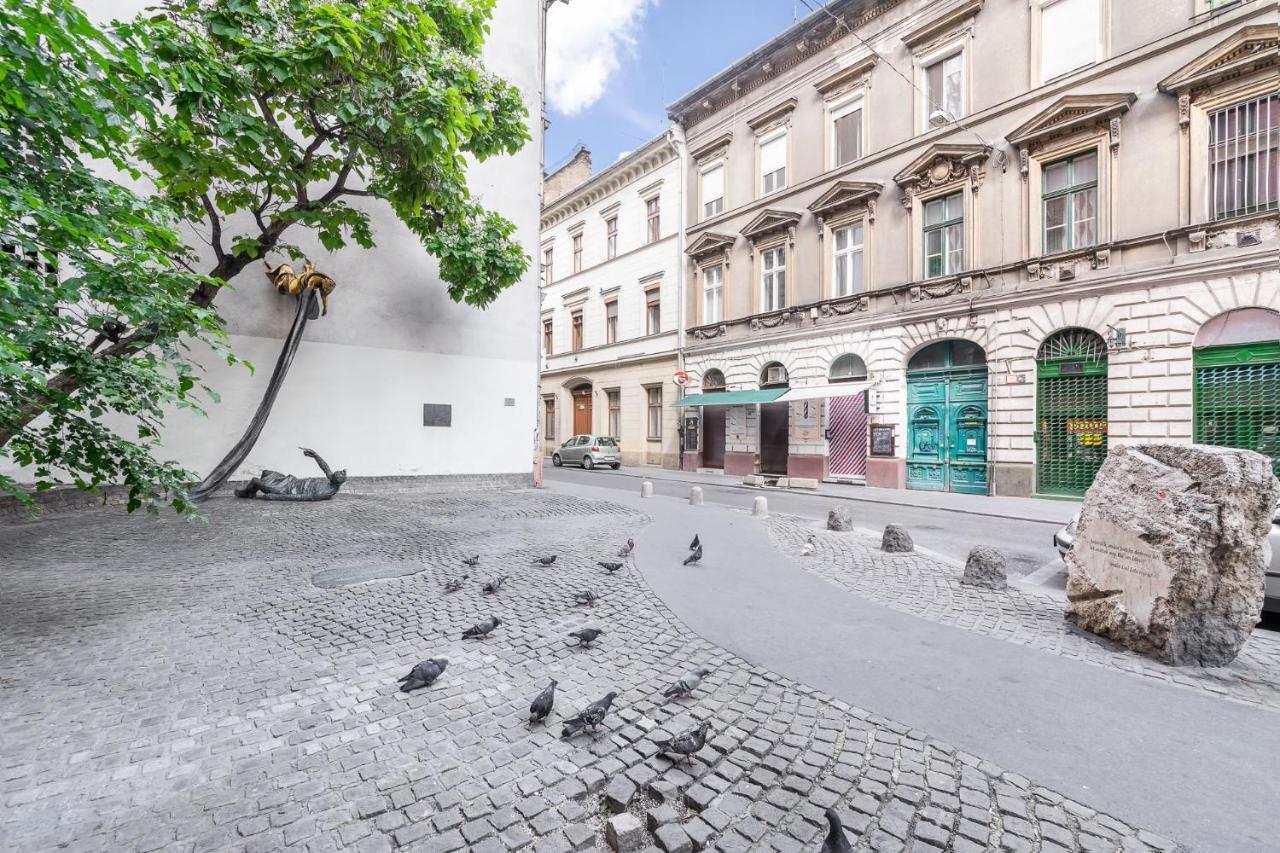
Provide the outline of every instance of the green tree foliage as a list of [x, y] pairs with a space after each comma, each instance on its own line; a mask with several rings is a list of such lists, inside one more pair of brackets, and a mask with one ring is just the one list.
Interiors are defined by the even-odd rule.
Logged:
[[[191, 475], [152, 457], [159, 421], [168, 406], [197, 406], [198, 372], [185, 353], [191, 340], [201, 340], [229, 358], [212, 302], [223, 285], [246, 266], [273, 253], [302, 254], [287, 239], [291, 231], [311, 231], [326, 249], [375, 245], [366, 206], [387, 203], [436, 258], [452, 299], [483, 308], [524, 273], [529, 259], [512, 238], [514, 226], [472, 199], [466, 184], [466, 162], [517, 151], [528, 138], [519, 90], [484, 71], [479, 59], [494, 0], [201, 0], [169, 0], [135, 20], [95, 30], [68, 0], [0, 0], [0, 157], [18, 166], [0, 173], [0, 239], [17, 249], [0, 266], [0, 452], [38, 468], [42, 485], [59, 469], [72, 472], [81, 487], [116, 481], [128, 483], [136, 506], [168, 494], [185, 511], [182, 484]], [[127, 177], [145, 177], [157, 191], [143, 197], [85, 167], [86, 158], [104, 159]], [[140, 424], [137, 441], [125, 441], [101, 425], [109, 411], [130, 415]], [[210, 245], [202, 266], [176, 235], [175, 219]]]

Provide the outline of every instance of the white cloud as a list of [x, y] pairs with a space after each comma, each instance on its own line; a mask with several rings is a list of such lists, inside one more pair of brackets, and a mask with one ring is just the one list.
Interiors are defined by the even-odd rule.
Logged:
[[560, 114], [572, 116], [593, 105], [604, 95], [610, 78], [619, 68], [622, 58], [634, 50], [636, 32], [647, 10], [657, 0], [570, 0], [569, 4], [555, 3], [548, 12], [547, 31], [547, 95], [550, 106]]

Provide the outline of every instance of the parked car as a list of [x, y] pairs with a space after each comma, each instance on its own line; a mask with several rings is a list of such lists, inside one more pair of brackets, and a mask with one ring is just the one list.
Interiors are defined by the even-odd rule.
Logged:
[[576, 435], [564, 442], [552, 455], [552, 463], [556, 468], [566, 464], [578, 464], [585, 469], [591, 469], [598, 465], [606, 465], [617, 471], [621, 466], [621, 452], [619, 443], [615, 438], [607, 436]]
[[[1278, 508], [1272, 520], [1271, 530], [1268, 537], [1271, 553], [1265, 579], [1265, 597], [1263, 611], [1280, 614], [1280, 508]], [[1063, 529], [1054, 534], [1053, 544], [1063, 558], [1073, 545], [1079, 517], [1078, 512]]]

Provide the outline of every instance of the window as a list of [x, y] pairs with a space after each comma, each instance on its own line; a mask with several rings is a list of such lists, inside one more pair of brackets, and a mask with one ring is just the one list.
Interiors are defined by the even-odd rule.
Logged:
[[1271, 94], [1260, 98], [1210, 113], [1208, 117], [1208, 143], [1209, 213], [1213, 220], [1275, 208], [1280, 197], [1280, 95]]
[[722, 391], [726, 390], [726, 381], [723, 372], [718, 369], [711, 368], [703, 374], [701, 386], [703, 391]]
[[924, 73], [926, 93], [924, 124], [925, 129], [934, 126], [935, 115], [943, 123], [954, 121], [964, 116], [963, 77], [963, 55], [960, 50], [927, 66]]
[[703, 272], [703, 323], [717, 323], [723, 321], [723, 266], [707, 267]]
[[1041, 35], [1041, 81], [1048, 81], [1071, 71], [1097, 62], [1101, 57], [1101, 0], [1042, 0]]
[[618, 300], [613, 300], [605, 303], [605, 339], [606, 343], [614, 343], [617, 341], [618, 329]]
[[724, 164], [719, 164], [704, 171], [701, 175], [702, 187], [703, 219], [708, 219], [722, 212], [724, 208]]
[[832, 166], [837, 167], [848, 163], [861, 157], [862, 117], [862, 101], [858, 99], [838, 107], [831, 113], [831, 140]]
[[621, 420], [620, 390], [611, 390], [606, 392], [608, 413], [608, 432], [611, 437], [620, 437], [621, 431], [620, 424]]
[[582, 234], [572, 236], [572, 248], [573, 256], [572, 261], [574, 273], [581, 272], [583, 263], [583, 245]]
[[651, 243], [657, 241], [660, 236], [660, 221], [659, 198], [656, 197], [646, 200], [647, 234], [647, 242]]
[[1042, 206], [1043, 226], [1043, 252], [1047, 254], [1091, 246], [1096, 243], [1097, 225], [1097, 154], [1095, 150], [1074, 157], [1050, 163], [1043, 168]]
[[760, 142], [761, 195], [767, 195], [786, 187], [786, 169], [787, 137], [785, 129]]
[[661, 331], [660, 302], [660, 291], [656, 288], [646, 292], [646, 334], [650, 335], [657, 334]]
[[572, 351], [580, 351], [583, 347], [583, 312], [580, 310], [572, 313], [572, 322], [571, 347]]
[[543, 339], [544, 353], [548, 355], [552, 354], [553, 350], [553, 320], [549, 318], [543, 321]]
[[554, 398], [544, 398], [544, 427], [543, 425], [544, 438], [549, 441], [555, 441], [555, 403]]
[[867, 370], [864, 362], [859, 356], [852, 354], [844, 354], [833, 361], [829, 370], [829, 378], [832, 382], [866, 380], [867, 376]]
[[544, 250], [543, 257], [543, 265], [544, 283], [549, 284], [554, 281], [553, 268], [553, 259], [554, 255], [553, 248], [550, 247]]
[[842, 297], [861, 292], [863, 288], [863, 271], [864, 235], [863, 224], [859, 222], [833, 230], [833, 255], [834, 261], [833, 280], [833, 296]]
[[617, 238], [618, 234], [617, 227], [617, 217], [612, 217], [606, 220], [606, 258], [610, 260], [616, 257], [617, 253]]
[[761, 287], [760, 310], [764, 312], [781, 310], [785, 303], [785, 249], [782, 245], [761, 252]]
[[963, 269], [964, 251], [963, 192], [927, 201], [924, 205], [924, 278], [930, 278], [957, 273]]
[[652, 439], [660, 439], [662, 435], [662, 387], [650, 387], [646, 389], [647, 395], [647, 438]]

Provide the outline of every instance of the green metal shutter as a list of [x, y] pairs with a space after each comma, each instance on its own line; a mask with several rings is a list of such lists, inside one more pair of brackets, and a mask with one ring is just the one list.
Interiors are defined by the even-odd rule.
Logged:
[[1045, 340], [1038, 355], [1037, 380], [1037, 427], [1035, 435], [1037, 444], [1036, 489], [1039, 495], [1083, 496], [1106, 457], [1108, 442], [1107, 358], [1105, 343], [1096, 333], [1083, 329], [1066, 329]]
[[1194, 352], [1194, 438], [1197, 443], [1254, 450], [1269, 457], [1276, 475], [1280, 477], [1280, 341], [1201, 349]]

